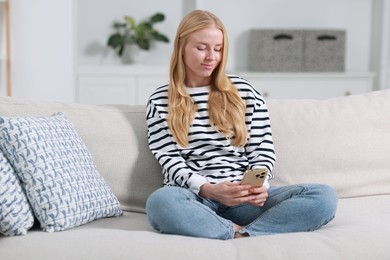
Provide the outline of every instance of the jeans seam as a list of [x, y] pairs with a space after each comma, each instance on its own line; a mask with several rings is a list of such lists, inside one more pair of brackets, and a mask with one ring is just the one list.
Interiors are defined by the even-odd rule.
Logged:
[[307, 230], [307, 232], [317, 230], [323, 226], [327, 224], [335, 218], [335, 215], [332, 216], [332, 217], [324, 221], [323, 223], [312, 228]]

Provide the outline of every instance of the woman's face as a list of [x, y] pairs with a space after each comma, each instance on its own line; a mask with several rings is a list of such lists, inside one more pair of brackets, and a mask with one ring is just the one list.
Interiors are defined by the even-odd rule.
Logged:
[[221, 61], [221, 58], [223, 46], [223, 35], [222, 31], [214, 26], [206, 28], [192, 33], [188, 36], [188, 40], [184, 48], [184, 59], [186, 78], [186, 85], [189, 87], [196, 87], [209, 85], [212, 73]]

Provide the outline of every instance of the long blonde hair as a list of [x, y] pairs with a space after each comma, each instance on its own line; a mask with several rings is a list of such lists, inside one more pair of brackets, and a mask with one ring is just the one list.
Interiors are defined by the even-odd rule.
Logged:
[[248, 131], [245, 122], [245, 114], [246, 108], [245, 103], [241, 98], [236, 88], [231, 82], [225, 73], [228, 49], [228, 43], [226, 31], [221, 21], [213, 14], [207, 11], [195, 10], [186, 15], [178, 27], [174, 43], [174, 48], [170, 63], [170, 77], [168, 93], [168, 125], [177, 143], [183, 147], [187, 147], [189, 143], [188, 138], [189, 129], [197, 111], [197, 107], [187, 92], [185, 83], [186, 77], [183, 56], [184, 49], [189, 35], [194, 32], [204, 29], [211, 26], [215, 26], [223, 32], [223, 45], [221, 58], [220, 62], [211, 75], [210, 90], [208, 101], [208, 110], [211, 124], [227, 138], [235, 137], [231, 140], [232, 145], [237, 146], [244, 146], [248, 137]]

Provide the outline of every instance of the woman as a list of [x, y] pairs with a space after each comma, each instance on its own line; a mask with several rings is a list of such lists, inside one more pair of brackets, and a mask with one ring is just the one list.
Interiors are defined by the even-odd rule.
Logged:
[[[266, 103], [258, 92], [245, 80], [237, 76], [226, 76], [225, 69], [227, 60], [228, 44], [226, 31], [220, 20], [210, 12], [197, 10], [186, 15], [177, 30], [170, 66], [170, 80], [168, 85], [158, 88], [150, 97], [147, 108], [148, 135], [150, 148], [162, 167], [164, 179], [164, 186], [153, 193], [148, 199], [146, 207], [148, 218], [153, 228], [163, 233], [218, 239], [229, 239], [242, 237], [315, 230], [328, 222], [334, 217], [337, 204], [337, 195], [333, 189], [325, 185], [314, 184], [294, 185], [282, 187], [269, 187], [268, 179], [273, 178], [272, 171], [275, 161], [270, 123]], [[255, 188], [250, 185], [239, 185], [246, 169], [267, 168], [268, 175], [263, 186]]]

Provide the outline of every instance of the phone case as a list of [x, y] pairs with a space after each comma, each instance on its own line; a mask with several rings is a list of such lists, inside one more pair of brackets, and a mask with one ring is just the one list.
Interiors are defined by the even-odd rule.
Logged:
[[266, 178], [267, 174], [267, 169], [253, 169], [249, 170], [246, 170], [244, 174], [243, 178], [241, 182], [242, 185], [247, 184], [251, 185], [253, 187], [261, 187], [263, 184]]

